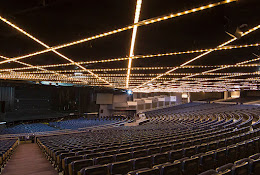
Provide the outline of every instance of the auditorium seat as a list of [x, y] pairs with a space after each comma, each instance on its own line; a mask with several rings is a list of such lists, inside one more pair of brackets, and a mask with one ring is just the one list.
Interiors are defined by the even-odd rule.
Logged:
[[102, 165], [114, 162], [114, 156], [112, 155], [108, 156], [106, 156], [98, 157], [94, 159], [94, 164], [97, 165]]
[[126, 160], [128, 161], [124, 161], [112, 163], [110, 167], [111, 167], [110, 170], [111, 175], [122, 175], [126, 174], [131, 171], [133, 170], [133, 161], [131, 160]]
[[233, 163], [236, 159], [237, 155], [236, 157], [237, 153], [237, 149], [236, 145], [231, 145], [233, 146], [228, 146], [227, 149], [227, 163]]
[[200, 175], [221, 175], [219, 174], [218, 174], [216, 170], [211, 169], [211, 170], [206, 171], [199, 174]]
[[250, 173], [250, 168], [251, 160], [249, 158], [245, 158], [243, 159], [242, 159], [238, 161], [234, 162], [234, 166], [232, 167], [232, 171], [233, 175], [249, 175]]
[[84, 160], [80, 160], [74, 161], [70, 163], [68, 168], [69, 170], [69, 175], [77, 175], [77, 172], [81, 170], [82, 168], [92, 166], [94, 165], [94, 163], [93, 159], [82, 159]]
[[85, 168], [84, 168], [80, 170], [80, 174], [77, 175], [109, 175], [109, 170], [107, 165], [94, 165], [96, 166], [92, 166]]
[[216, 169], [216, 171], [222, 175], [232, 175], [232, 171], [233, 163], [229, 163], [227, 164], [222, 166]]
[[200, 172], [206, 171], [210, 169], [214, 169], [215, 167], [215, 153], [212, 151], [208, 152], [207, 152], [201, 156], [200, 157]]
[[150, 156], [145, 157], [137, 158], [133, 160], [134, 166], [134, 170], [136, 170], [144, 168], [152, 168], [153, 163], [152, 162], [152, 157]]
[[226, 160], [227, 156], [226, 155], [227, 151], [226, 148], [220, 148], [222, 149], [217, 149], [215, 152], [215, 161], [216, 159], [215, 164], [216, 162], [216, 167], [219, 167], [225, 164], [226, 164]]
[[153, 161], [153, 165], [156, 165], [163, 164], [169, 161], [169, 153], [167, 152], [165, 153], [160, 153], [152, 155]]
[[252, 161], [251, 171], [252, 175], [256, 175], [260, 174], [260, 153], [256, 153], [258, 154], [255, 154], [249, 157]]
[[83, 156], [72, 156], [70, 157], [66, 157], [66, 158], [62, 160], [62, 166], [64, 173], [64, 175], [68, 175], [69, 173], [69, 164], [74, 161], [83, 159]]
[[182, 175], [182, 169], [181, 162], [179, 161], [175, 161], [175, 162], [170, 164], [166, 164], [161, 167], [161, 174], [164, 175]]
[[182, 164], [182, 169], [183, 175], [195, 175], [199, 173], [199, 157], [193, 157], [195, 158], [190, 158], [183, 161]]
[[154, 169], [141, 170], [136, 172], [135, 175], [160, 175], [160, 170], [157, 168], [152, 168]]

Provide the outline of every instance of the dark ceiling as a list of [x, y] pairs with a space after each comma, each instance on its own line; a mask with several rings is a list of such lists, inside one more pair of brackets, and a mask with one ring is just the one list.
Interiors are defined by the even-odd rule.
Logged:
[[[133, 24], [136, 2], [135, 0], [97, 0], [93, 1], [79, 0], [6, 0], [0, 2], [0, 15], [24, 30], [49, 46], [55, 46], [89, 37]], [[214, 48], [232, 38], [226, 32], [234, 35], [238, 27], [243, 33], [260, 24], [260, 0], [238, 0], [237, 2], [221, 5], [213, 8], [144, 26], [138, 27], [135, 50], [135, 55], [145, 55], [162, 53]], [[61, 53], [76, 62], [115, 58], [128, 57], [131, 40], [132, 29], [116, 34], [57, 50]], [[179, 66], [202, 53], [169, 56], [138, 59], [133, 60], [132, 67], [167, 67], [159, 70], [131, 70], [132, 75], [130, 79], [130, 88], [132, 89], [156, 76], [169, 70], [173, 67]], [[46, 49], [34, 41], [0, 20], [0, 55], [10, 58], [16, 57]], [[204, 5], [222, 1], [220, 0], [213, 0], [205, 2], [205, 0], [143, 0], [141, 12], [140, 21], [172, 13], [176, 13]], [[218, 65], [235, 64], [247, 60], [253, 59], [260, 55], [259, 47], [246, 48], [218, 51], [206, 55], [187, 65]], [[125, 88], [128, 60], [107, 63], [87, 64], [82, 65], [87, 69], [91, 70], [117, 87]], [[52, 52], [43, 54], [19, 60], [34, 65], [48, 65], [69, 62]], [[257, 30], [233, 42], [227, 46], [236, 45], [254, 44], [260, 42], [260, 31]], [[160, 90], [170, 90], [164, 87], [171, 87], [169, 83], [165, 86], [163, 84], [165, 80], [158, 79], [142, 86], [144, 91], [151, 87], [151, 91]], [[225, 69], [215, 73], [246, 73], [258, 71], [258, 66], [253, 67]], [[55, 71], [74, 70], [72, 74], [64, 73], [68, 76], [74, 76], [74, 72], [82, 69], [77, 66], [65, 66], [46, 69]], [[198, 73], [215, 68], [179, 69], [170, 73]], [[18, 63], [10, 62], [0, 64], [0, 69], [19, 68], [25, 66]], [[85, 80], [89, 81], [89, 85], [107, 85], [106, 83], [102, 83], [93, 76], [86, 76]], [[186, 75], [168, 75], [160, 78], [182, 78]], [[105, 70], [105, 69], [125, 68], [120, 71]], [[181, 81], [177, 80], [178, 87], [182, 86]], [[26, 71], [35, 71], [38, 69], [27, 69]], [[10, 74], [10, 72], [0, 71], [4, 74]], [[234, 77], [239, 79], [250, 77]], [[259, 74], [252, 76], [257, 79]], [[202, 83], [195, 82], [197, 86]], [[237, 82], [242, 86], [242, 81]], [[85, 70], [83, 75], [88, 74]], [[143, 76], [137, 74], [148, 74]], [[9, 79], [20, 79], [18, 77]], [[183, 89], [189, 92], [190, 89]], [[256, 82], [248, 81], [252, 84]], [[251, 62], [257, 64], [260, 62]]]

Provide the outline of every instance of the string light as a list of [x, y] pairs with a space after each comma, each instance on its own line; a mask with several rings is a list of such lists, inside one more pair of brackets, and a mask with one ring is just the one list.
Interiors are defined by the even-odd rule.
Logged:
[[[174, 68], [170, 70], [157, 76], [158, 77], [153, 78], [146, 82], [134, 88], [139, 88], [151, 82], [152, 82], [158, 78], [159, 78], [168, 74], [178, 69], [179, 68]], [[208, 51], [201, 54], [202, 55], [197, 56], [194, 58], [180, 65], [180, 67], [184, 66], [204, 56], [209, 54], [210, 53], [214, 51]], [[249, 34], [254, 31], [259, 29], [260, 27], [260, 25], [257, 26], [253, 28], [252, 28], [246, 32], [245, 32], [240, 36], [242, 37]], [[238, 39], [236, 38], [232, 38], [234, 39], [231, 39], [216, 47], [216, 48], [221, 47], [227, 46], [226, 45], [231, 43], [236, 40]]]
[[[140, 55], [138, 55], [131, 58], [133, 59], [146, 58], [159, 57], [177, 55], [188, 54], [199, 53], [209, 51], [218, 51], [234, 49], [245, 48], [252, 47], [256, 47], [260, 45], [259, 43], [254, 43], [256, 44], [252, 44], [233, 46], [229, 46], [217, 48], [203, 49], [198, 50], [194, 50], [178, 52], [162, 53], [158, 54]], [[128, 58], [130, 57], [126, 57], [122, 58], [118, 58], [103, 60], [90, 61], [80, 62], [71, 63], [57, 64], [48, 65], [38, 66], [33, 66], [20, 68], [6, 69], [0, 69], [0, 71], [14, 71], [32, 69], [48, 68], [55, 67], [62, 67], [69, 66], [77, 64], [76, 63], [81, 65], [84, 64], [104, 63], [107, 62], [122, 61], [130, 59]]]
[[[126, 88], [128, 88], [129, 84], [129, 80], [132, 64], [132, 57], [134, 56], [134, 52], [136, 37], [137, 33], [138, 25], [135, 25], [133, 28], [132, 38], [131, 41], [129, 57], [128, 63], [127, 76], [126, 84]], [[137, 0], [136, 9], [135, 14], [134, 23], [138, 23], [139, 21], [140, 14], [141, 10], [142, 0]]]
[[[50, 48], [49, 46], [33, 36], [22, 29], [9, 21], [1, 16], [0, 15], [0, 20], [1, 20], [17, 30], [25, 35], [35, 41], [43, 46], [48, 49], [52, 49], [50, 51], [54, 52], [56, 54], [66, 60], [76, 65], [82, 69], [87, 71], [88, 72], [93, 76], [100, 80], [101, 81], [103, 81], [107, 83], [112, 86], [112, 84], [111, 84], [107, 81], [99, 77], [92, 72], [87, 70], [87, 69], [79, 64], [76, 63], [71, 59], [62, 54], [55, 50]], [[18, 60], [14, 60], [12, 59], [14, 58], [10, 58], [4, 61], [2, 61], [3, 63], [5, 62], [16, 61]], [[34, 66], [28, 66], [31, 68]], [[36, 68], [38, 68], [37, 65]], [[1, 64], [1, 61], [0, 63]]]
[[79, 40], [64, 44], [48, 48], [44, 50], [35, 52], [30, 54], [18, 57], [11, 58], [9, 61], [1, 61], [0, 64], [2, 64], [10, 61], [14, 61], [30, 57], [45, 53], [67, 47], [75, 45], [89, 41], [107, 36], [118, 33], [124, 31], [134, 28], [134, 26], [142, 26], [158, 22], [185, 15], [196, 12], [211, 8], [221, 5], [226, 4], [237, 1], [238, 0], [228, 0], [230, 1], [225, 0], [220, 2], [214, 3], [196, 8], [189, 10], [185, 10], [185, 11], [174, 14], [167, 15], [155, 18], [142, 21], [139, 22], [122, 28], [107, 32], [90, 37]]

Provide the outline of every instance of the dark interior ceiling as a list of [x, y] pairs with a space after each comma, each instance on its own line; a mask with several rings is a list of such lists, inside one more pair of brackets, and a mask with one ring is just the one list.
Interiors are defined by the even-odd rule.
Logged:
[[[51, 47], [68, 43], [127, 26], [134, 23], [136, 0], [91, 1], [81, 0], [8, 0], [0, 2], [0, 15], [44, 43]], [[243, 32], [260, 25], [260, 0], [239, 0], [238, 1], [189, 14], [148, 25], [138, 27], [135, 49], [135, 55], [144, 55], [214, 48], [233, 38], [227, 32], [234, 35], [238, 28]], [[213, 75], [198, 75], [188, 79], [186, 76], [217, 68], [216, 65], [233, 65], [244, 61], [258, 58], [259, 52], [259, 46], [245, 48], [215, 51], [187, 65], [210, 66], [214, 67], [181, 68], [150, 82], [148, 81], [200, 55], [200, 53], [133, 59], [129, 88], [138, 91], [221, 91], [225, 89], [233, 89], [242, 87], [255, 89], [258, 83], [259, 73], [258, 75], [259, 66], [256, 65], [218, 70], [211, 73], [220, 73]], [[59, 72], [34, 72], [42, 70], [33, 68], [22, 70], [15, 70], [10, 72], [10, 68], [16, 68], [29, 67], [19, 63], [11, 62], [1, 63], [6, 59], [0, 58], [1, 79], [29, 80], [40, 81], [44, 80], [57, 81], [66, 81], [73, 83], [87, 84], [91, 86], [108, 86], [110, 82], [112, 87], [125, 88], [128, 60], [89, 64], [82, 64], [83, 69], [76, 65], [53, 67], [45, 69]], [[112, 35], [57, 50], [68, 58], [76, 62], [103, 60], [128, 57], [132, 34], [132, 29]], [[0, 55], [9, 58], [16, 57], [47, 49], [1, 20], [0, 25]], [[153, 0], [143, 0], [141, 10], [140, 21], [172, 13], [176, 13], [217, 2], [222, 0], [212, 0], [206, 2], [202, 0]], [[42, 54], [18, 60], [36, 66], [70, 63], [68, 61], [52, 52]], [[260, 33], [259, 29], [227, 45], [232, 46], [260, 43]], [[225, 80], [214, 79], [233, 73], [248, 73], [243, 75], [223, 78]], [[89, 74], [88, 69], [106, 81], [104, 82], [96, 77]], [[260, 64], [258, 60], [246, 64]], [[75, 76], [74, 72], [83, 72], [80, 76]], [[213, 86], [207, 86], [212, 81]], [[66, 74], [66, 79], [61, 74]], [[143, 85], [136, 89], [139, 85]], [[169, 81], [176, 78], [174, 81]]]

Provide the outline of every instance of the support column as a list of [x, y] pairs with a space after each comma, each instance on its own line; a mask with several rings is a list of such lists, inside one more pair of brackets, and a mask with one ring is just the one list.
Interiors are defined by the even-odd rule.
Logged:
[[225, 101], [228, 97], [228, 91], [225, 91], [224, 94], [224, 99]]

